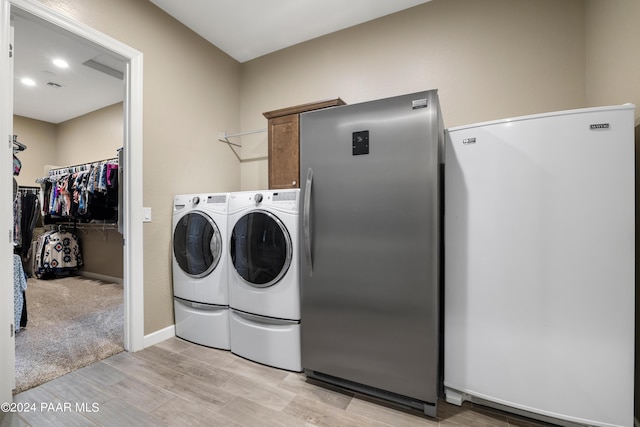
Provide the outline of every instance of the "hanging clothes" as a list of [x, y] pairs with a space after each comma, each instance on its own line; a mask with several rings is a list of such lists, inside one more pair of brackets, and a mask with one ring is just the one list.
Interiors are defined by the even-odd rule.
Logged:
[[23, 260], [27, 257], [31, 244], [36, 224], [40, 216], [40, 212], [39, 189], [31, 187], [19, 187], [14, 201], [14, 252], [22, 256]]
[[118, 165], [117, 158], [72, 167], [52, 170], [49, 176], [36, 181], [41, 184], [44, 197], [43, 210], [45, 217], [45, 224], [51, 224], [61, 221], [76, 220], [84, 222], [95, 220], [118, 222]]
[[13, 175], [16, 176], [20, 173], [22, 165], [20, 160], [14, 154], [13, 157]]
[[37, 278], [45, 278], [58, 275], [67, 275], [79, 269], [83, 264], [79, 241], [76, 235], [70, 232], [62, 230], [52, 230], [45, 233], [38, 238], [35, 248], [34, 265], [34, 272]]
[[22, 199], [19, 194], [16, 194], [16, 197], [14, 197], [13, 208], [13, 239], [14, 247], [20, 247], [22, 243], [21, 224]]
[[25, 292], [27, 288], [27, 280], [23, 268], [21, 259], [19, 255], [14, 255], [14, 323], [14, 328], [15, 332], [19, 331], [21, 326], [26, 326], [26, 313]]
[[22, 194], [21, 228], [22, 238], [22, 242], [20, 255], [25, 259], [27, 258], [29, 250], [30, 249], [36, 224], [40, 216], [40, 203], [38, 194], [29, 192]]

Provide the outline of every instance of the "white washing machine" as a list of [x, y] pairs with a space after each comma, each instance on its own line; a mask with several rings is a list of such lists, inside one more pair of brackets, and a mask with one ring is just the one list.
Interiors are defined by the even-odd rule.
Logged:
[[173, 216], [172, 260], [175, 320], [176, 336], [201, 345], [230, 350], [228, 295], [228, 280], [227, 261], [229, 252], [227, 246], [227, 216], [229, 193], [215, 193], [213, 194], [199, 194], [179, 195], [174, 197]]
[[298, 266], [298, 247], [299, 189], [273, 191], [269, 190], [231, 193], [229, 200], [228, 229], [229, 256], [229, 294], [231, 351], [245, 358], [274, 367], [294, 371], [301, 371], [300, 338], [300, 290]]

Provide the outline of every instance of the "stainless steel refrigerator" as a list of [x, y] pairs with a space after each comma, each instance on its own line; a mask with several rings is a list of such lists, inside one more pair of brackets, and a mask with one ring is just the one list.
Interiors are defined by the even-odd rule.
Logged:
[[441, 150], [444, 135], [437, 91], [433, 90], [362, 103], [337, 107], [300, 114], [300, 157], [302, 208], [300, 225], [301, 307], [302, 364], [307, 376], [423, 410], [425, 414], [435, 417], [440, 375], [440, 291], [441, 191], [440, 178]]

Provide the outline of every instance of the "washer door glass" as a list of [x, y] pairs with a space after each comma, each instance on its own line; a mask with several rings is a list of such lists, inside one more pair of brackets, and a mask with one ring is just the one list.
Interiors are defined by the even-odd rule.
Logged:
[[248, 284], [258, 287], [266, 287], [276, 284], [284, 275], [290, 266], [292, 255], [292, 246], [290, 236], [283, 223], [274, 215], [265, 211], [254, 211], [245, 215], [238, 220], [233, 229], [230, 244], [231, 259], [236, 271]]
[[179, 266], [188, 276], [196, 278], [205, 277], [213, 271], [219, 262], [222, 252], [222, 238], [219, 229], [213, 220], [207, 215], [198, 211], [194, 211], [183, 216], [175, 227], [173, 238], [173, 248], [174, 256]]

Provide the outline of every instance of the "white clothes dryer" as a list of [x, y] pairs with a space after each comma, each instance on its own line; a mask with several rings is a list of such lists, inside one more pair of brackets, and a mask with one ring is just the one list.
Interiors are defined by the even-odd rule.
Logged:
[[176, 336], [201, 345], [223, 349], [230, 349], [229, 329], [227, 251], [226, 245], [228, 199], [230, 193], [215, 193], [213, 194], [198, 194], [178, 195], [174, 197], [173, 214], [172, 263]]
[[271, 366], [294, 371], [301, 371], [300, 342], [300, 290], [298, 264], [298, 247], [299, 189], [286, 190], [249, 191], [230, 193], [228, 218], [229, 272], [229, 290], [231, 351], [243, 357]]

